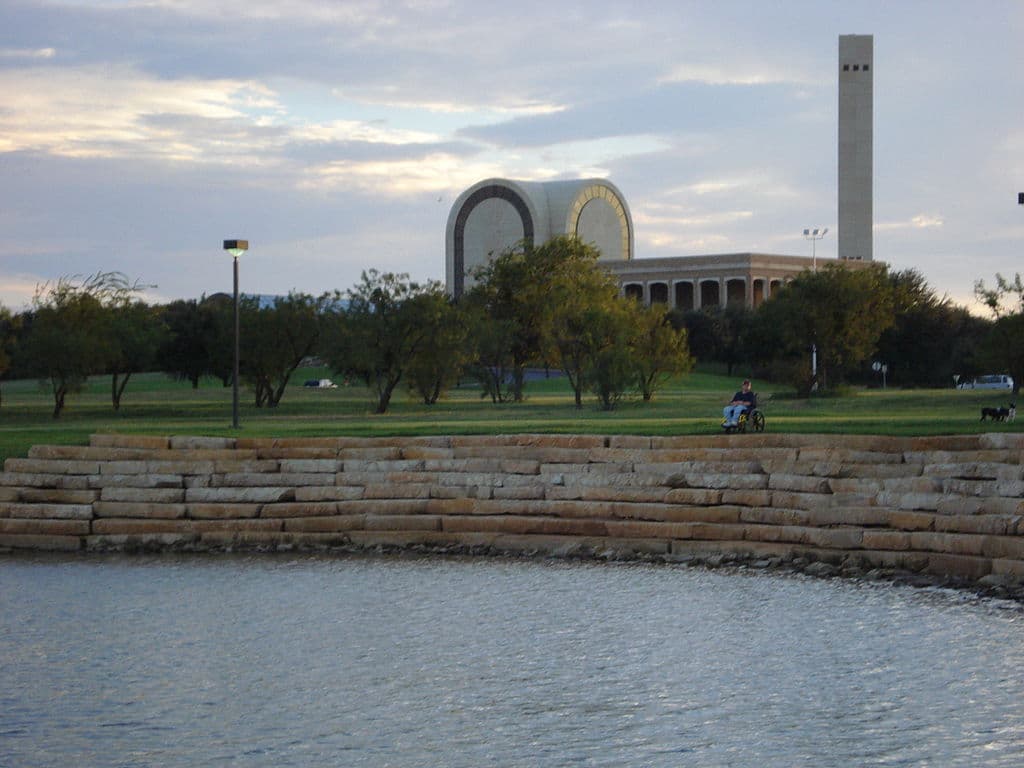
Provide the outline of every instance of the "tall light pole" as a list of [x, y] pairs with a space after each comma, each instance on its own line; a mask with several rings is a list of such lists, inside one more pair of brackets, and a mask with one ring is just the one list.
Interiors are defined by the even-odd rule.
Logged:
[[812, 268], [816, 273], [816, 242], [824, 238], [828, 231], [828, 228], [803, 229], [803, 234], [805, 238], [811, 240], [812, 244]]
[[239, 371], [240, 347], [239, 340], [240, 336], [239, 311], [239, 257], [248, 251], [249, 245], [248, 240], [224, 240], [223, 245], [224, 250], [231, 254], [233, 258], [233, 289], [234, 311], [234, 349], [233, 372], [233, 414], [232, 425], [234, 429], [239, 429]]
[[[804, 229], [803, 232], [804, 237], [812, 242], [812, 269], [816, 274], [816, 242], [824, 238], [828, 231], [828, 228], [815, 228], [813, 229]], [[812, 342], [812, 389], [817, 389], [817, 361], [816, 344]]]

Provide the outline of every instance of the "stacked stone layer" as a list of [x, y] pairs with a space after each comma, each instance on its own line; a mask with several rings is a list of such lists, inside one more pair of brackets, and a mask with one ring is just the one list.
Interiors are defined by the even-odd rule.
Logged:
[[0, 547], [14, 550], [255, 549], [409, 546], [481, 548], [494, 551], [677, 557], [712, 552], [769, 557], [798, 554], [829, 563], [910, 570], [977, 580], [991, 574], [1024, 581], [1024, 434], [913, 438], [766, 434], [675, 438], [529, 435], [408, 438], [318, 438], [262, 439], [93, 435], [88, 446], [35, 446], [24, 459], [8, 459], [0, 478]]

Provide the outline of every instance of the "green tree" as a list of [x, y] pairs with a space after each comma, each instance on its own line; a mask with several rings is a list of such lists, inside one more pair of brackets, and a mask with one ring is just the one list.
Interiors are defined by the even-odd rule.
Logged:
[[633, 350], [637, 335], [636, 312], [641, 308], [634, 300], [628, 298], [603, 307], [595, 308], [590, 315], [590, 347], [584, 378], [587, 387], [597, 397], [599, 405], [603, 410], [613, 410], [625, 395], [637, 382], [636, 356]]
[[410, 300], [424, 293], [443, 293], [443, 287], [433, 281], [425, 285], [410, 281], [407, 274], [380, 273], [375, 270], [363, 272], [360, 283], [348, 291], [348, 309], [335, 313], [326, 357], [331, 367], [336, 373], [360, 377], [375, 393], [375, 412], [381, 414], [387, 411], [394, 391], [410, 362], [427, 340], [428, 329], [421, 327], [416, 303]]
[[1024, 377], [1024, 339], [1021, 335], [1024, 330], [1024, 284], [1018, 272], [1012, 281], [997, 273], [995, 288], [988, 289], [980, 279], [975, 285], [975, 295], [991, 310], [995, 320], [978, 356], [980, 361], [1012, 376], [1014, 381], [1013, 396], [1015, 400], [1019, 396], [1021, 381]]
[[[8, 308], [0, 306], [0, 377], [5, 376], [12, 367], [17, 341], [22, 327], [23, 315], [13, 315]], [[0, 391], [0, 404], [2, 404], [2, 391]]]
[[161, 321], [155, 309], [140, 301], [121, 299], [110, 308], [109, 316], [111, 343], [108, 371], [111, 375], [111, 397], [114, 410], [119, 410], [123, 395], [132, 374], [154, 369], [156, 363], [157, 352], [167, 336], [167, 328]]
[[[760, 346], [773, 357], [777, 371], [786, 371], [799, 392], [807, 396], [816, 385], [825, 390], [842, 382], [848, 371], [864, 362], [874, 353], [880, 336], [894, 321], [893, 291], [885, 264], [875, 263], [855, 267], [842, 264], [830, 264], [815, 272], [804, 272], [758, 308]], [[816, 348], [818, 370], [816, 379], [811, 376], [810, 360], [812, 348]]]
[[690, 372], [695, 363], [689, 353], [685, 330], [676, 330], [669, 321], [667, 308], [662, 307], [634, 307], [635, 334], [632, 346], [639, 393], [645, 402], [650, 401], [655, 393], [670, 376]]
[[53, 418], [59, 418], [65, 406], [67, 395], [80, 391], [90, 375], [105, 370], [114, 353], [110, 305], [127, 291], [134, 290], [120, 273], [98, 273], [83, 279], [78, 276], [60, 278], [57, 282], [40, 286], [34, 297], [29, 330], [19, 351], [23, 367], [39, 377], [42, 384], [51, 390], [54, 400]]
[[469, 362], [471, 355], [468, 326], [463, 312], [440, 291], [430, 291], [410, 298], [409, 312], [418, 317], [416, 321], [425, 333], [422, 342], [414, 351], [407, 367], [406, 374], [409, 389], [427, 405], [433, 405], [456, 383], [465, 365]]
[[277, 297], [270, 306], [261, 306], [258, 297], [247, 296], [240, 299], [240, 325], [245, 331], [240, 340], [240, 375], [254, 390], [256, 407], [277, 408], [292, 375], [304, 359], [313, 354], [319, 343], [323, 326], [324, 310], [331, 298], [326, 294], [317, 299], [308, 294], [291, 292], [285, 297]]

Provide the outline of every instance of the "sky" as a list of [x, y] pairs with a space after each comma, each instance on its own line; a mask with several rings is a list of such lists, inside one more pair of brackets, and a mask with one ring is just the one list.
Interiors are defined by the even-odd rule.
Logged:
[[444, 281], [444, 226], [456, 197], [477, 181], [493, 177], [530, 180], [606, 177], [621, 190], [633, 214], [636, 258], [746, 252], [812, 255], [804, 228], [830, 228], [814, 246], [818, 258], [835, 258], [838, 35], [874, 34], [874, 256], [897, 270], [916, 269], [937, 293], [971, 306], [975, 280], [1020, 272], [1024, 246], [1024, 106], [1024, 2], [1016, 0], [943, 1], [806, 0], [579, 2], [244, 0], [0, 0], [0, 303], [16, 311], [28, 307], [37, 289], [62, 277], [117, 271], [143, 286], [150, 302], [232, 291], [231, 257], [222, 250], [223, 239], [249, 239], [240, 267], [243, 293], [347, 291], [370, 268]]

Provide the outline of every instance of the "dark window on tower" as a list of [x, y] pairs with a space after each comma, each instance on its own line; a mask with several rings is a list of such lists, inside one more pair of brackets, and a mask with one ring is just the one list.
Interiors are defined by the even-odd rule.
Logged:
[[869, 65], [866, 64], [862, 66], [863, 71], [868, 71], [869, 69]]
[[843, 67], [843, 71], [849, 71], [850, 68], [848, 64], [844, 64]]
[[854, 71], [859, 71], [860, 68], [859, 65], [854, 65], [853, 68]]

